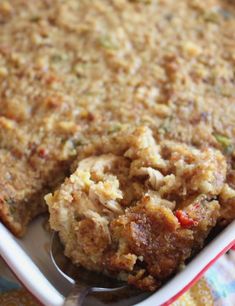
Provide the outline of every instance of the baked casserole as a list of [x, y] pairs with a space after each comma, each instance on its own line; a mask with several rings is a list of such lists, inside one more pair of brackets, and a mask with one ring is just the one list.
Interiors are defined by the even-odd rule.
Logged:
[[234, 149], [235, 129], [235, 95], [234, 91], [235, 73], [235, 7], [233, 1], [225, 0], [65, 0], [12, 0], [0, 1], [0, 218], [16, 236], [23, 236], [29, 221], [47, 209], [44, 196], [49, 207], [51, 227], [59, 232], [67, 255], [75, 263], [88, 269], [115, 275], [144, 290], [154, 290], [180, 267], [191, 256], [201, 248], [210, 231], [226, 225], [235, 218], [235, 153]]

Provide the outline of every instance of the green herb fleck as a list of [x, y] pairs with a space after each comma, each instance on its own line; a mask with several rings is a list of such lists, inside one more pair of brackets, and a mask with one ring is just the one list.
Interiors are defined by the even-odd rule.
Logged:
[[113, 42], [111, 38], [107, 36], [104, 36], [100, 38], [99, 41], [100, 45], [104, 48], [110, 50], [117, 50], [118, 48], [117, 44]]
[[7, 198], [6, 201], [7, 202], [9, 206], [13, 206], [15, 203], [15, 201], [11, 198]]
[[215, 11], [210, 11], [206, 12], [204, 16], [204, 20], [207, 22], [215, 23], [219, 23], [220, 18], [218, 17], [220, 17], [218, 13]]
[[61, 54], [56, 54], [51, 57], [51, 61], [55, 63], [59, 62], [63, 60], [63, 58]]
[[225, 152], [225, 153], [229, 154], [232, 153], [233, 149], [232, 142], [230, 138], [226, 136], [219, 134], [214, 134], [214, 136], [219, 144], [221, 145]]
[[234, 93], [234, 88], [231, 86], [224, 86], [222, 87], [221, 87], [220, 91], [223, 96], [228, 97], [232, 97]]
[[120, 131], [122, 129], [122, 125], [119, 123], [112, 125], [108, 130], [108, 134], [110, 134]]
[[11, 214], [15, 214], [16, 209], [15, 205], [15, 201], [11, 198], [7, 198], [6, 201], [9, 207], [10, 212]]
[[40, 16], [32, 16], [30, 19], [31, 22], [36, 22], [40, 21], [41, 17], [40, 19]]
[[72, 142], [75, 148], [79, 146], [82, 146], [87, 144], [86, 140], [80, 137], [81, 138], [74, 138], [73, 137]]
[[159, 132], [163, 134], [165, 133], [169, 133], [171, 130], [171, 125], [173, 118], [174, 117], [169, 116], [171, 117], [166, 118], [163, 122], [159, 127]]
[[131, 2], [142, 3], [147, 4], [151, 4], [152, 2], [152, 0], [130, 0]]

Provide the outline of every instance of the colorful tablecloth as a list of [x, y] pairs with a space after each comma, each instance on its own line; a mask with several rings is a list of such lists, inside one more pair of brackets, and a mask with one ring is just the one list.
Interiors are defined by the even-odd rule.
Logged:
[[[235, 306], [235, 250], [231, 250], [217, 261], [206, 273], [203, 278], [198, 281], [191, 289], [180, 297], [177, 301], [172, 304], [172, 306]], [[29, 293], [18, 284], [5, 265], [0, 261], [0, 306], [37, 306], [39, 305]]]

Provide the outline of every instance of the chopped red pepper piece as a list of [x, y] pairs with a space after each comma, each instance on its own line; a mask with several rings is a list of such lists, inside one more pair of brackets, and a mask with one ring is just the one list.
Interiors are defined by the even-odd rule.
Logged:
[[47, 156], [47, 152], [46, 149], [42, 148], [41, 147], [38, 151], [38, 153], [39, 157], [44, 158], [48, 157]]
[[190, 227], [198, 225], [198, 222], [188, 216], [187, 213], [181, 210], [177, 210], [175, 214], [178, 220], [182, 227], [186, 228], [190, 228]]

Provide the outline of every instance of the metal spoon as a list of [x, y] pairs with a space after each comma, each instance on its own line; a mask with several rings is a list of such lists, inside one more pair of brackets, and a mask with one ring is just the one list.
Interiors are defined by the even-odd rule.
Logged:
[[98, 273], [91, 272], [82, 268], [77, 268], [70, 262], [68, 258], [64, 256], [64, 250], [63, 246], [60, 241], [58, 234], [55, 231], [52, 236], [51, 243], [50, 252], [51, 258], [58, 271], [67, 279], [74, 284], [73, 288], [70, 293], [66, 298], [64, 302], [64, 306], [80, 306], [83, 304], [84, 300], [89, 293], [98, 292], [106, 292], [115, 293], [120, 291], [128, 287], [127, 285], [121, 282]]

